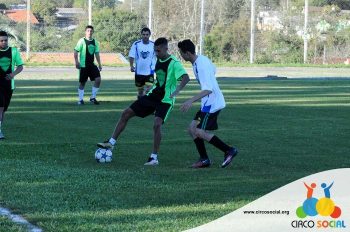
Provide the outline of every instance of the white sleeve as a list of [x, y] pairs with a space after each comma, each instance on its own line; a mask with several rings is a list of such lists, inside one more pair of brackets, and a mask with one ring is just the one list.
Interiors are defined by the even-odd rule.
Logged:
[[132, 58], [135, 58], [136, 56], [136, 43], [134, 42], [131, 47], [130, 52], [129, 50], [129, 55], [128, 56]]

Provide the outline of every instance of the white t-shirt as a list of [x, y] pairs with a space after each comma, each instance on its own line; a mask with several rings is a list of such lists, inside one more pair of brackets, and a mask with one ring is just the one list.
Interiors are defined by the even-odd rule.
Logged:
[[219, 110], [223, 109], [225, 106], [225, 100], [217, 82], [215, 74], [216, 74], [216, 68], [208, 57], [199, 54], [193, 65], [193, 71], [197, 80], [201, 86], [201, 90], [209, 90], [213, 92], [206, 96], [201, 99], [201, 111], [204, 112], [214, 113]]
[[131, 48], [129, 52], [129, 57], [134, 58], [135, 60], [136, 71], [136, 75], [149, 75], [154, 73], [156, 61], [156, 57], [154, 51], [154, 42], [150, 40], [148, 44], [144, 44], [141, 39], [133, 43]]

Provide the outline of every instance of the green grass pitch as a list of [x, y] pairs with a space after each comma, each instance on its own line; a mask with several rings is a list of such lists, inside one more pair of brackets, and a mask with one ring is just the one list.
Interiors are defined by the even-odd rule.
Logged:
[[[98, 164], [93, 157], [97, 143], [109, 137], [120, 114], [135, 98], [136, 91], [132, 80], [104, 80], [98, 98], [102, 103], [98, 106], [87, 104], [82, 107], [76, 105], [77, 82], [72, 80], [22, 80], [18, 77], [17, 86], [3, 128], [7, 140], [0, 142], [0, 206], [8, 208], [47, 231], [179, 231], [203, 224], [226, 214], [279, 187], [304, 176], [325, 170], [350, 166], [350, 118], [350, 80], [243, 80], [220, 78], [219, 82], [226, 98], [227, 106], [219, 115], [219, 129], [216, 134], [224, 140], [238, 147], [241, 152], [227, 169], [219, 168], [224, 156], [210, 145], [206, 144], [213, 165], [209, 169], [195, 170], [188, 168], [198, 157], [193, 143], [185, 130], [199, 107], [198, 103], [187, 113], [180, 113], [179, 106], [184, 100], [200, 90], [196, 82], [191, 82], [178, 98], [176, 106], [163, 128], [163, 138], [159, 155], [160, 165], [156, 167], [144, 167], [143, 164], [152, 150], [152, 130], [153, 118], [132, 118], [113, 152], [113, 161], [109, 164]], [[26, 231], [22, 227], [14, 224], [4, 217], [0, 217], [0, 231]], [[89, 82], [86, 86], [86, 102], [91, 90], [91, 86]]]

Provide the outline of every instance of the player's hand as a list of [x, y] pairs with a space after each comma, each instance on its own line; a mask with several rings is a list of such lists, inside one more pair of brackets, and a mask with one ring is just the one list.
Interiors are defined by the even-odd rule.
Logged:
[[188, 100], [182, 104], [180, 108], [181, 111], [183, 112], [187, 112], [192, 106], [192, 101], [190, 100]]
[[130, 71], [133, 72], [135, 72], [135, 67], [131, 66], [133, 67], [130, 67]]
[[15, 75], [12, 73], [8, 74], [4, 77], [8, 80], [12, 80], [13, 79]]
[[75, 64], [76, 69], [80, 69], [80, 63], [79, 62]]
[[102, 71], [102, 66], [100, 64], [98, 67], [99, 71]]

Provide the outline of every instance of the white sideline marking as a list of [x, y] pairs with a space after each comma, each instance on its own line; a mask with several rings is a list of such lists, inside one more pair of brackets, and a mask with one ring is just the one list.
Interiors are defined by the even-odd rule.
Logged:
[[31, 224], [25, 219], [22, 216], [11, 213], [12, 212], [8, 209], [0, 207], [0, 216], [5, 216], [11, 220], [13, 222], [21, 225], [26, 226], [29, 232], [42, 232], [42, 229], [39, 228]]

